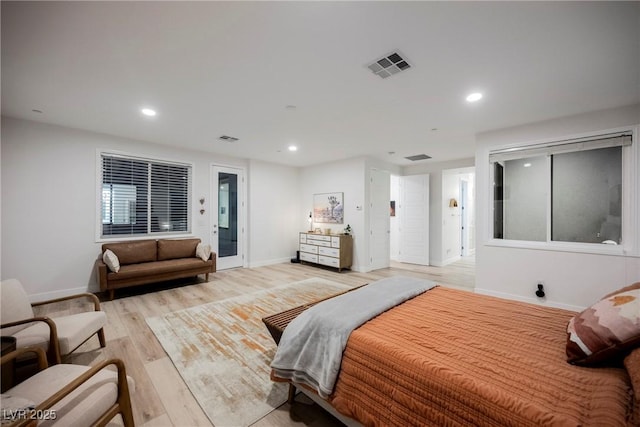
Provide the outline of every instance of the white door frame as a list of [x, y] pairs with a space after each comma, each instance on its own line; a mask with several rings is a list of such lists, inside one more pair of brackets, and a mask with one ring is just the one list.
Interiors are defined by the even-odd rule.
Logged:
[[[371, 168], [370, 172], [369, 199], [370, 203], [369, 216], [369, 238], [369, 271], [379, 269], [390, 267], [390, 215], [389, 211], [390, 189], [390, 172], [381, 169]], [[376, 177], [380, 179], [386, 179], [385, 191], [381, 195], [375, 192], [375, 184]], [[385, 218], [386, 222], [382, 228], [376, 230], [374, 227], [377, 218]], [[382, 243], [385, 250], [378, 254], [374, 247], [375, 243]]]
[[210, 218], [209, 233], [210, 243], [213, 251], [218, 252], [218, 172], [232, 173], [238, 175], [238, 226], [237, 255], [232, 257], [217, 258], [217, 270], [222, 270], [230, 268], [246, 267], [248, 262], [246, 254], [247, 242], [247, 209], [246, 196], [247, 192], [246, 173], [246, 168], [241, 166], [232, 165], [216, 164], [212, 163], [210, 166], [210, 205], [211, 213]]
[[468, 209], [467, 203], [468, 195], [468, 182], [465, 178], [460, 181], [460, 203], [459, 201], [460, 211], [461, 243], [461, 251], [460, 249], [461, 256], [468, 256], [469, 252], [469, 242]]

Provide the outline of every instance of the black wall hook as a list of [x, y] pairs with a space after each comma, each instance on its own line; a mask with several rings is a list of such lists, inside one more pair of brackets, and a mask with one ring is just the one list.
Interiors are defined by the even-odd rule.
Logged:
[[536, 296], [541, 298], [545, 296], [545, 291], [544, 293], [543, 285], [542, 284], [538, 284], [537, 287], [538, 288], [536, 292], [535, 291]]

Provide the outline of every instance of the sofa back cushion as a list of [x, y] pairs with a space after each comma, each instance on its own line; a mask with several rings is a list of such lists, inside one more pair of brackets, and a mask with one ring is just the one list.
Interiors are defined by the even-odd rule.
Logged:
[[102, 245], [103, 254], [108, 248], [116, 255], [120, 265], [136, 264], [146, 262], [152, 262], [157, 260], [157, 249], [156, 240], [143, 240], [139, 241], [135, 241], [114, 243], [107, 243]]
[[161, 239], [157, 241], [158, 251], [158, 261], [165, 260], [196, 257], [196, 248], [198, 243], [200, 243], [200, 239], [196, 238], [192, 239], [179, 239], [175, 240], [167, 239]]

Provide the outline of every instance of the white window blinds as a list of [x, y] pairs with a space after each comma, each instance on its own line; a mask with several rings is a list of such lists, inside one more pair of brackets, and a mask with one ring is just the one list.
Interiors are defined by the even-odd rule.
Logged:
[[190, 232], [189, 205], [191, 189], [191, 165], [165, 162], [101, 153], [101, 209], [102, 237], [116, 236], [120, 237], [145, 235], [157, 233]]

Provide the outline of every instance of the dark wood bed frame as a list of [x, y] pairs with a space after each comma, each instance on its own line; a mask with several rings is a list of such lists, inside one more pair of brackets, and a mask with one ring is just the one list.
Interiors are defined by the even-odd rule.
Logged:
[[[354, 290], [366, 285], [358, 286], [313, 302], [305, 304], [262, 318], [262, 320], [277, 345], [279, 344], [283, 332], [290, 322], [307, 309], [319, 303]], [[291, 404], [292, 403], [296, 393], [296, 387], [293, 383], [289, 383], [289, 388], [287, 402]]]

